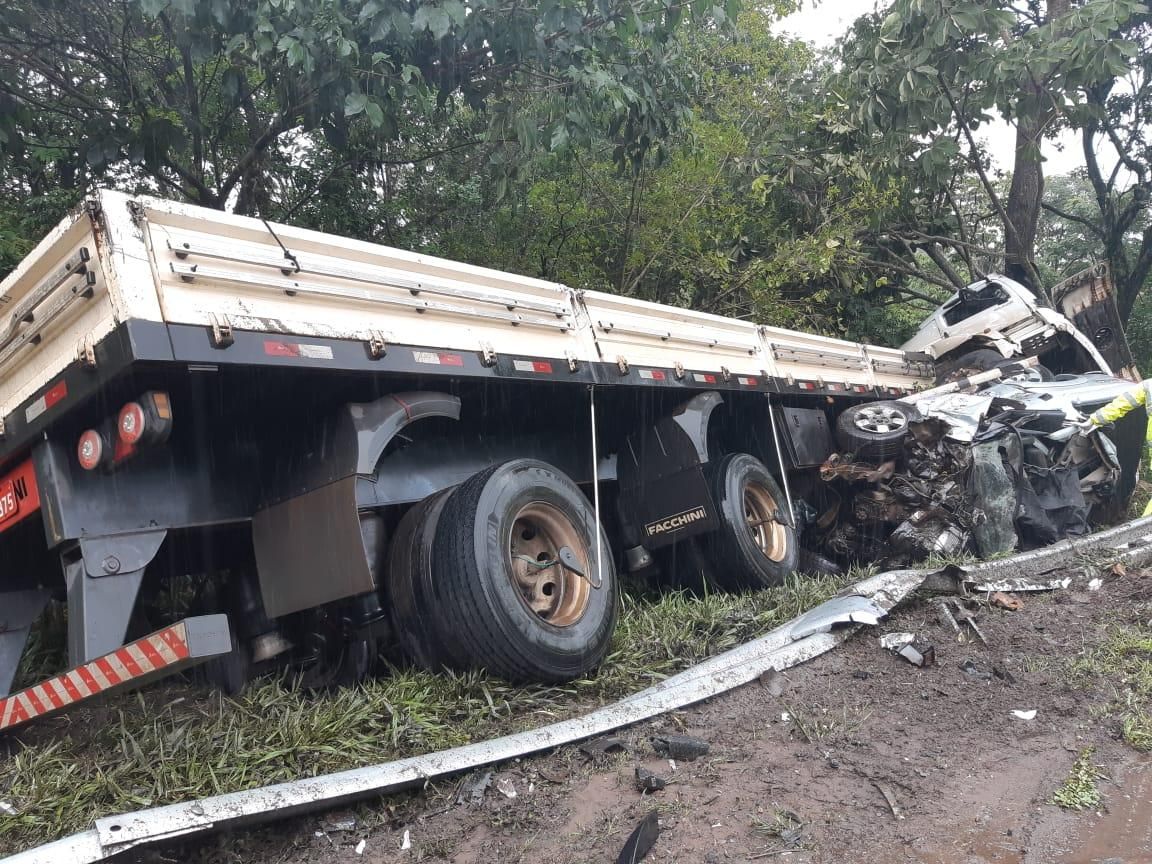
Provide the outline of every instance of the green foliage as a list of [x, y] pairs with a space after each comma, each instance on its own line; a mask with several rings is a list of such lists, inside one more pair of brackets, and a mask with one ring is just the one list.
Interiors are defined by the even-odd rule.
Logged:
[[[558, 0], [508, 7], [493, 0], [387, 3], [377, 0], [335, 4], [327, 0], [261, 0], [234, 4], [188, 0], [135, 0], [114, 4], [85, 0], [12, 0], [0, 20], [0, 152], [12, 157], [74, 160], [85, 177], [115, 177], [118, 183], [162, 189], [217, 208], [234, 201], [242, 212], [265, 212], [271, 192], [265, 172], [270, 153], [289, 158], [299, 133], [318, 132], [339, 151], [358, 125], [366, 125], [382, 140], [401, 141], [409, 117], [465, 107], [487, 110], [485, 137], [530, 152], [562, 147], [608, 130], [618, 165], [634, 164], [688, 118], [686, 99], [695, 77], [678, 59], [677, 28], [721, 26], [737, 14], [737, 0], [666, 5], [662, 0], [603, 0], [595, 5]], [[528, 95], [535, 101], [532, 114], [515, 110]]]
[[1052, 803], [1064, 808], [1077, 810], [1097, 808], [1100, 804], [1103, 798], [1097, 786], [1097, 780], [1103, 776], [1099, 770], [1092, 762], [1094, 747], [1086, 747], [1081, 750], [1073, 764], [1068, 777], [1052, 796]]

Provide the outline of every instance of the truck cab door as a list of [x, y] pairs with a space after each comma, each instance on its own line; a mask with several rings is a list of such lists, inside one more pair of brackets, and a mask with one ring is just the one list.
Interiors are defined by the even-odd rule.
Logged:
[[1107, 265], [1102, 263], [1069, 278], [1053, 287], [1051, 292], [1055, 306], [1095, 347], [1108, 363], [1114, 374], [1135, 381], [1141, 380], [1127, 341], [1115, 301], [1115, 294]]

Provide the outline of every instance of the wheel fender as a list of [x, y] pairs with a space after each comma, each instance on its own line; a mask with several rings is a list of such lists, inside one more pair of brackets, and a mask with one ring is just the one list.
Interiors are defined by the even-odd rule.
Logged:
[[707, 435], [712, 412], [723, 402], [723, 398], [717, 391], [706, 391], [695, 396], [678, 406], [673, 412], [671, 418], [689, 438], [696, 450], [700, 464], [708, 463]]
[[415, 391], [388, 395], [369, 403], [351, 403], [343, 407], [340, 420], [349, 424], [355, 439], [356, 452], [354, 474], [371, 475], [387, 445], [399, 431], [414, 421], [427, 417], [438, 416], [459, 420], [461, 401], [458, 397], [436, 391]]

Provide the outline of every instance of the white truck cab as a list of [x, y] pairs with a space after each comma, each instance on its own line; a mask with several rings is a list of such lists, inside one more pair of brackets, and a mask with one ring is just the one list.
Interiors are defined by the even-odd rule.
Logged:
[[943, 376], [958, 369], [993, 367], [998, 360], [993, 352], [1005, 359], [1026, 356], [1040, 356], [1044, 363], [1043, 373], [1099, 371], [1133, 378], [1136, 373], [1115, 308], [1114, 296], [1105, 266], [1098, 266], [1078, 274], [1051, 289], [1058, 310], [1042, 304], [1030, 290], [1012, 279], [994, 273], [959, 290], [923, 322], [916, 334], [901, 347], [907, 353], [925, 355], [935, 361]]

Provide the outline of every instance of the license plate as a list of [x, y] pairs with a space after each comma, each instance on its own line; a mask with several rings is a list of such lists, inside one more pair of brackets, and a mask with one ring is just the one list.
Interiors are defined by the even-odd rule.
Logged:
[[14, 481], [9, 481], [0, 486], [0, 524], [16, 516], [18, 512], [19, 506], [16, 494]]

